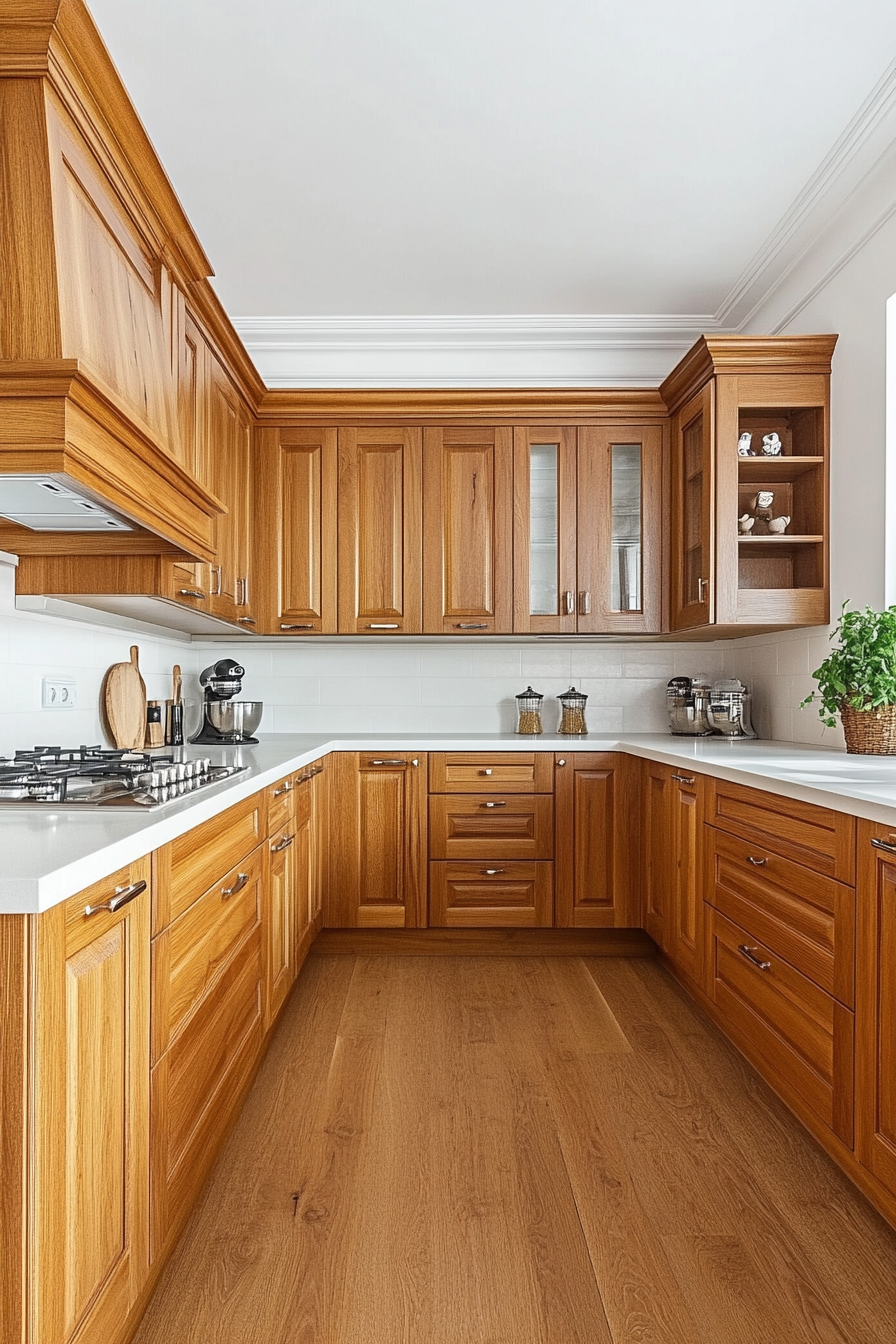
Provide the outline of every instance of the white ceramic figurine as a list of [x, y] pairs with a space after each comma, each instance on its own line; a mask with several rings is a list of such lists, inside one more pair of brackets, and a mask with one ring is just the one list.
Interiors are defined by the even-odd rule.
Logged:
[[746, 513], [738, 519], [738, 527], [739, 533], [745, 535], [749, 533], [755, 524], [755, 519], [750, 513]]
[[763, 437], [762, 448], [762, 454], [771, 457], [776, 457], [782, 455], [782, 442], [777, 432], [771, 432]]
[[752, 433], [745, 431], [740, 436], [738, 441], [737, 450], [738, 456], [743, 457], [749, 457], [755, 455], [751, 447], [752, 439]]
[[776, 518], [769, 519], [767, 524], [769, 532], [775, 535], [779, 535], [784, 533], [791, 520], [791, 516], [787, 515], [783, 515]]

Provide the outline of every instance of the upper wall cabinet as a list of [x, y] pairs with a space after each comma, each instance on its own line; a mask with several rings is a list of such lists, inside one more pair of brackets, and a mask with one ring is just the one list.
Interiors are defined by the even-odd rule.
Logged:
[[508, 427], [458, 427], [425, 428], [424, 433], [424, 630], [429, 633], [461, 634], [510, 632], [512, 628], [512, 483], [513, 461], [512, 430]]
[[703, 337], [660, 388], [672, 414], [672, 558], [670, 621], [672, 632], [710, 625], [744, 634], [750, 629], [820, 625], [829, 620], [828, 519], [830, 367], [836, 336], [796, 336], [788, 337]]
[[663, 426], [658, 424], [514, 429], [514, 630], [522, 632], [594, 633], [648, 633], [661, 631]]

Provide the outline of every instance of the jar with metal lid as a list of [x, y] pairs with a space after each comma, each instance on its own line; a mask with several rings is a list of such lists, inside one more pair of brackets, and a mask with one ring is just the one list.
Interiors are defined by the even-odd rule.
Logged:
[[541, 706], [544, 696], [540, 693], [534, 691], [529, 685], [526, 690], [515, 697], [518, 705], [518, 724], [516, 732], [523, 735], [540, 735], [543, 731], [541, 713]]
[[585, 736], [588, 732], [585, 717], [585, 705], [589, 696], [571, 687], [568, 691], [558, 696], [562, 712], [558, 732], [563, 735]]

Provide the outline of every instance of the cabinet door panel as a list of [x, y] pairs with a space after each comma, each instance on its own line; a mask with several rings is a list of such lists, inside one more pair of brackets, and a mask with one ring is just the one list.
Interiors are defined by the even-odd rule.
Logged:
[[424, 431], [424, 506], [426, 521], [424, 544], [424, 629], [432, 633], [504, 633], [512, 630], [512, 440], [510, 428], [431, 428]]
[[577, 540], [576, 517], [576, 454], [577, 432], [574, 427], [548, 428], [514, 428], [514, 630], [525, 632], [576, 632], [576, 558]]
[[670, 805], [672, 784], [668, 767], [645, 760], [643, 767], [643, 806], [644, 864], [643, 868], [644, 922], [646, 930], [662, 949], [666, 949], [669, 939], [669, 924], [671, 899], [671, 871], [674, 860], [671, 843], [671, 818]]
[[339, 628], [341, 632], [420, 632], [422, 619], [422, 432], [418, 429], [345, 429], [339, 431]]
[[436, 927], [550, 927], [552, 923], [552, 889], [553, 865], [549, 862], [455, 861], [430, 863], [430, 923]]
[[269, 864], [268, 870], [265, 984], [265, 1030], [269, 1028], [275, 1019], [291, 986], [294, 960], [294, 930], [296, 915], [296, 832], [294, 828], [289, 832], [268, 841]]
[[558, 927], [632, 927], [638, 922], [636, 901], [637, 891], [631, 868], [639, 831], [635, 764], [618, 753], [576, 753], [556, 758], [555, 789], [556, 821], [556, 920]]
[[874, 838], [896, 846], [896, 836], [885, 827], [861, 821], [858, 838], [859, 886], [857, 895], [858, 943], [856, 990], [857, 1018], [857, 1149], [859, 1158], [890, 1193], [896, 1197], [896, 955], [896, 854], [875, 848], [871, 843]]
[[662, 505], [663, 436], [662, 426], [621, 425], [580, 429], [578, 455], [578, 632], [591, 633], [660, 632], [662, 625], [662, 552], [664, 523]]
[[671, 802], [671, 853], [673, 857], [672, 890], [669, 930], [668, 955], [675, 965], [693, 980], [703, 983], [703, 931], [704, 927], [703, 846], [704, 779], [700, 776], [690, 777], [691, 783], [685, 782], [673, 774]]
[[670, 618], [672, 630], [687, 629], [711, 623], [714, 617], [714, 512], [713, 433], [714, 398], [712, 384], [708, 384], [674, 416], [672, 431], [672, 583]]
[[259, 528], [255, 549], [262, 627], [266, 632], [289, 634], [332, 633], [336, 632], [337, 537], [337, 431], [333, 429], [258, 430], [256, 434], [255, 457], [259, 517], [264, 519], [264, 528]]

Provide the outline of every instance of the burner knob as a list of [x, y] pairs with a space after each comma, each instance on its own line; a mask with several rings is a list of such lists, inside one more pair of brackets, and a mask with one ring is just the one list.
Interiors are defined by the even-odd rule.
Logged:
[[178, 781], [183, 781], [187, 775], [187, 768], [185, 763], [181, 762], [171, 767], [175, 772], [176, 777]]

